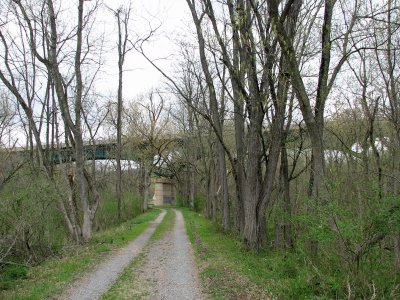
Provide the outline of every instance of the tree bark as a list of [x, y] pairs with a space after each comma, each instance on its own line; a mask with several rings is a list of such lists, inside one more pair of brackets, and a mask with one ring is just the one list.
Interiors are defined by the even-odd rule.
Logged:
[[126, 54], [133, 48], [127, 48], [127, 44], [129, 40], [128, 33], [128, 23], [129, 25], [131, 7], [130, 6], [127, 8], [119, 7], [116, 11], [112, 11], [117, 19], [118, 33], [118, 40], [117, 44], [118, 56], [118, 78], [117, 101], [117, 120], [116, 124], [117, 134], [116, 157], [116, 182], [115, 182], [117, 206], [118, 214], [118, 218], [121, 219], [122, 201], [122, 170], [121, 166], [122, 146], [122, 124], [123, 102], [123, 68]]
[[199, 47], [200, 59], [203, 71], [206, 81], [208, 89], [210, 101], [209, 101], [211, 116], [211, 120], [213, 124], [213, 127], [218, 138], [217, 150], [219, 182], [221, 187], [222, 197], [222, 229], [227, 232], [230, 228], [230, 209], [228, 187], [227, 173], [225, 157], [225, 149], [223, 143], [223, 135], [220, 116], [218, 106], [218, 101], [212, 77], [209, 68], [205, 52], [205, 43], [201, 26], [201, 20], [198, 18], [194, 1], [188, 0], [186, 1], [190, 9], [194, 23], [195, 23]]
[[307, 127], [310, 136], [312, 149], [312, 183], [311, 196], [317, 202], [326, 200], [325, 172], [324, 163], [323, 129], [324, 123], [324, 110], [327, 97], [329, 93], [331, 84], [328, 80], [330, 61], [331, 44], [330, 37], [333, 9], [336, 0], [325, 0], [324, 22], [322, 29], [322, 37], [321, 46], [322, 50], [320, 68], [318, 80], [317, 96], [315, 110], [315, 115], [313, 114], [310, 100], [300, 73], [299, 65], [296, 59], [296, 54], [293, 45], [293, 40], [289, 37], [280, 20], [277, 1], [275, 0], [267, 0], [268, 6], [268, 11], [275, 29], [276, 36], [281, 47], [283, 54], [286, 58], [294, 89], [298, 98], [301, 111]]

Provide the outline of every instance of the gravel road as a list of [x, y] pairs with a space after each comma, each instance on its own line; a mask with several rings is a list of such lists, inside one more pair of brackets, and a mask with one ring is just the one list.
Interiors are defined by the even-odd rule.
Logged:
[[148, 228], [141, 235], [131, 242], [124, 248], [115, 253], [105, 262], [97, 266], [89, 275], [73, 284], [63, 296], [57, 299], [79, 300], [91, 299], [97, 299], [111, 287], [120, 274], [133, 258], [139, 254], [146, 244], [156, 228], [163, 218], [166, 212], [164, 210], [156, 219], [156, 220], [150, 223]]
[[192, 252], [191, 245], [186, 233], [182, 213], [176, 210], [175, 224], [173, 230], [167, 233], [160, 239], [151, 244], [147, 251], [144, 262], [139, 269], [135, 270], [137, 281], [144, 283], [145, 287], [142, 287], [141, 295], [144, 291], [147, 295], [146, 299], [180, 300], [189, 299], [194, 299], [199, 300], [204, 298], [199, 287], [199, 282]]

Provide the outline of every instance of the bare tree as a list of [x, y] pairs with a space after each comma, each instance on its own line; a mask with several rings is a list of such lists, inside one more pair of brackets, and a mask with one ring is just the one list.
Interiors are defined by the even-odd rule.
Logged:
[[140, 193], [143, 199], [142, 206], [142, 212], [147, 211], [150, 198], [151, 175], [157, 168], [161, 168], [163, 164], [167, 159], [169, 147], [173, 141], [171, 137], [169, 122], [169, 111], [167, 107], [166, 101], [162, 93], [157, 90], [150, 90], [147, 94], [140, 96], [137, 102], [133, 103], [130, 109], [127, 110], [127, 123], [128, 129], [127, 138], [134, 148], [137, 156], [137, 161], [140, 167], [141, 182], [139, 188]]
[[[227, 68], [233, 92], [232, 96], [234, 107], [236, 152], [237, 158], [233, 159], [232, 154], [227, 152], [233, 171], [236, 184], [237, 198], [237, 215], [238, 229], [242, 232], [247, 245], [252, 248], [258, 248], [265, 244], [266, 208], [270, 205], [281, 144], [288, 89], [287, 72], [281, 71], [280, 85], [275, 85], [272, 74], [276, 61], [274, 55], [277, 44], [266, 35], [271, 26], [269, 18], [265, 21], [262, 17], [265, 7], [257, 5], [251, 1], [237, 1], [235, 5], [232, 1], [228, 1], [229, 22], [232, 32], [232, 45], [228, 44], [218, 26], [218, 18], [215, 14], [214, 4], [210, 1], [201, 1], [201, 7], [200, 12], [195, 11], [195, 1], [188, 2], [193, 14], [207, 15], [218, 44], [223, 63]], [[274, 142], [265, 139], [264, 127], [263, 123], [270, 118], [270, 121], [267, 134], [274, 137]], [[296, 22], [298, 11], [294, 8], [292, 14], [294, 20], [290, 19], [292, 28]], [[245, 135], [244, 126], [247, 122], [247, 134]], [[283, 61], [279, 70], [284, 70]], [[260, 33], [255, 35], [252, 31]], [[259, 69], [260, 64], [263, 68]]]
[[117, 118], [116, 122], [117, 134], [116, 163], [116, 195], [118, 211], [118, 218], [121, 218], [121, 210], [122, 192], [121, 188], [122, 176], [121, 162], [122, 144], [122, 125], [123, 103], [123, 70], [126, 54], [133, 49], [128, 31], [131, 11], [131, 2], [125, 7], [122, 6], [115, 10], [110, 9], [115, 16], [117, 21], [118, 31], [118, 40], [117, 44], [118, 56], [118, 80], [117, 103]]
[[[14, 5], [10, 5], [10, 14], [15, 17], [21, 33], [19, 42], [16, 37], [10, 36], [7, 38], [2, 28], [0, 32], [0, 36], [4, 50], [3, 55], [4, 68], [0, 69], [0, 79], [17, 100], [17, 105], [21, 107], [28, 121], [29, 126], [28, 133], [31, 138], [33, 136], [38, 156], [39, 165], [43, 167], [49, 180], [56, 186], [53, 174], [50, 160], [46, 159], [44, 148], [41, 137], [39, 124], [35, 120], [33, 105], [37, 92], [37, 76], [39, 72], [38, 61], [35, 53], [31, 51], [31, 48], [27, 49], [23, 46], [26, 40], [31, 42], [34, 37], [33, 29], [26, 11], [19, 1]], [[64, 203], [60, 198], [56, 200], [63, 215], [68, 229], [74, 239], [78, 239], [74, 226]], [[31, 146], [31, 151], [33, 151], [33, 141], [30, 137], [28, 140]], [[25, 56], [22, 60], [17, 57], [19, 53]], [[43, 55], [47, 54], [45, 46]], [[23, 8], [19, 12], [17, 8]], [[19, 66], [18, 62], [23, 62]], [[15, 70], [20, 70], [20, 72], [15, 72]], [[24, 83], [19, 85], [20, 81]], [[14, 50], [12, 52], [10, 46]], [[31, 7], [32, 11], [35, 8]]]
[[[90, 30], [93, 25], [93, 21], [91, 17], [98, 7], [98, 2], [90, 3], [88, 11], [84, 13], [84, 0], [78, 1], [76, 26], [66, 33], [60, 33], [60, 24], [57, 20], [58, 11], [54, 11], [56, 6], [52, 0], [48, 0], [40, 6], [34, 7], [20, 1], [13, 1], [15, 8], [15, 13], [24, 32], [29, 46], [30, 54], [35, 65], [40, 63], [49, 79], [48, 89], [53, 87], [62, 117], [65, 132], [66, 144], [72, 146], [74, 150], [74, 155], [76, 175], [70, 178], [76, 178], [76, 182], [70, 182], [78, 186], [80, 202], [83, 213], [82, 224], [72, 222], [67, 209], [61, 201], [59, 206], [65, 217], [66, 223], [75, 239], [81, 239], [86, 240], [90, 239], [92, 230], [91, 225], [99, 203], [99, 199], [94, 180], [90, 174], [85, 168], [83, 112], [83, 103], [94, 80], [90, 80], [85, 84], [85, 77], [81, 74], [85, 59], [91, 59], [92, 49], [89, 38]], [[7, 68], [8, 78], [1, 72], [1, 78], [8, 88], [16, 97], [28, 119], [34, 135], [41, 162], [48, 172], [51, 179], [51, 171], [46, 160], [39, 129], [33, 119], [33, 111], [30, 105], [30, 95], [34, 94], [27, 93], [26, 100], [20, 92], [12, 73], [11, 68]], [[5, 50], [5, 57], [8, 57], [7, 44], [2, 33], [2, 39]], [[93, 196], [93, 200], [89, 201], [89, 191]], [[74, 49], [72, 53], [66, 49]], [[70, 215], [78, 215], [72, 211]], [[71, 70], [69, 74], [62, 73]], [[35, 30], [40, 27], [41, 31]], [[32, 78], [36, 78], [34, 73]]]

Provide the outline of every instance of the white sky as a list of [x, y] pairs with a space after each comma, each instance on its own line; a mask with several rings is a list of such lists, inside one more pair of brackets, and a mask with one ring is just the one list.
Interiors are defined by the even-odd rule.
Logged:
[[[145, 47], [146, 54], [153, 59], [160, 59], [157, 64], [168, 70], [174, 62], [174, 53], [176, 53], [176, 44], [175, 40], [180, 38], [185, 32], [185, 25], [190, 17], [190, 13], [185, 0], [145, 0], [147, 1], [132, 0], [132, 20], [130, 23], [130, 29], [132, 32], [142, 36], [148, 32], [148, 20], [153, 28], [161, 25], [156, 34]], [[123, 94], [125, 100], [131, 100], [137, 95], [146, 92], [152, 87], [159, 86], [163, 80], [162, 75], [152, 66], [138, 53], [134, 50], [128, 53], [124, 67], [125, 71], [123, 80], [124, 80]], [[106, 74], [100, 74], [98, 82], [98, 89], [106, 94], [111, 94], [115, 96], [118, 82], [117, 73], [117, 49], [114, 49], [105, 56], [105, 60], [106, 66], [102, 69], [106, 70]], [[106, 39], [114, 40], [110, 46], [116, 45], [117, 31], [115, 17], [109, 12], [105, 12], [98, 16], [104, 19], [104, 28], [106, 32]], [[128, 1], [103, 0], [105, 4], [114, 9], [118, 7], [123, 3]], [[113, 34], [116, 38], [111, 38]]]

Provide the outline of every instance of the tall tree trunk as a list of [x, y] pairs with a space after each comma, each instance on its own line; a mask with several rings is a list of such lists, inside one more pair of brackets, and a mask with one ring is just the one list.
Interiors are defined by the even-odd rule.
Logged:
[[200, 60], [203, 72], [205, 76], [209, 94], [209, 101], [212, 126], [218, 139], [217, 152], [219, 181], [221, 186], [222, 198], [222, 229], [227, 232], [230, 228], [230, 216], [229, 197], [226, 165], [225, 156], [225, 149], [223, 143], [223, 133], [218, 106], [218, 102], [212, 76], [209, 67], [205, 52], [205, 43], [203, 33], [201, 27], [201, 20], [198, 18], [196, 10], [195, 3], [190, 0], [186, 0], [190, 9], [194, 23], [195, 23], [199, 47]]
[[262, 228], [260, 222], [264, 222], [264, 218], [259, 219], [259, 209], [258, 205], [262, 194], [261, 180], [262, 176], [260, 167], [261, 165], [261, 140], [259, 134], [259, 132], [254, 125], [250, 126], [250, 130], [248, 138], [248, 155], [246, 172], [245, 195], [244, 207], [245, 213], [245, 224], [243, 233], [246, 244], [251, 248], [256, 249], [262, 246], [265, 236], [265, 232], [259, 232]]
[[216, 224], [218, 217], [218, 207], [216, 193], [216, 172], [215, 163], [213, 159], [211, 157], [209, 165], [209, 170], [208, 191], [208, 197], [210, 202], [211, 210], [211, 218], [214, 224]]
[[82, 37], [83, 25], [83, 6], [84, 0], [80, 0], [78, 6], [77, 43], [76, 41], [75, 64], [76, 87], [75, 96], [75, 103], [74, 107], [75, 113], [75, 130], [73, 131], [75, 143], [75, 157], [77, 181], [83, 213], [82, 234], [83, 239], [87, 241], [91, 238], [92, 230], [92, 223], [89, 199], [88, 187], [84, 173], [85, 163], [84, 148], [82, 128], [82, 104], [83, 86], [81, 70]]
[[[230, 76], [233, 93], [234, 117], [235, 139], [236, 153], [237, 157], [233, 166], [236, 191], [235, 216], [235, 225], [236, 229], [239, 233], [243, 233], [245, 221], [244, 204], [244, 195], [245, 189], [244, 185], [245, 169], [245, 153], [244, 138], [245, 134], [244, 127], [245, 122], [244, 117], [244, 100], [238, 84], [237, 80], [234, 76]], [[228, 0], [227, 2], [230, 18], [232, 25], [232, 39], [233, 55], [232, 59], [233, 67], [241, 82], [245, 82], [244, 66], [240, 66], [243, 62], [241, 48], [240, 38], [238, 29], [240, 28], [240, 21], [238, 20], [239, 16], [236, 15], [235, 10], [240, 10], [241, 5], [240, 1], [235, 4], [239, 7], [235, 7], [232, 0]]]
[[119, 7], [116, 11], [112, 11], [117, 19], [118, 33], [118, 41], [117, 45], [118, 53], [118, 80], [117, 103], [117, 120], [116, 124], [117, 130], [116, 161], [116, 180], [115, 184], [116, 192], [116, 197], [118, 214], [118, 218], [121, 219], [122, 199], [122, 170], [121, 166], [122, 146], [122, 124], [123, 102], [123, 66], [125, 61], [125, 57], [127, 53], [132, 49], [127, 47], [128, 37], [128, 25], [130, 18], [130, 14], [131, 8], [129, 5], [127, 8]]
[[148, 210], [148, 206], [150, 195], [150, 183], [151, 185], [150, 178], [150, 173], [148, 169], [146, 168], [144, 171], [144, 194], [143, 201], [142, 212], [144, 212]]
[[283, 224], [283, 239], [285, 243], [285, 248], [293, 248], [292, 228], [291, 224], [292, 216], [292, 210], [290, 196], [289, 176], [288, 163], [288, 159], [287, 150], [285, 145], [283, 145], [281, 151], [281, 159], [280, 176], [281, 194], [283, 202], [284, 211]]
[[228, 184], [227, 171], [225, 157], [225, 151], [223, 147], [219, 141], [217, 148], [218, 146], [218, 158], [219, 180], [222, 190], [222, 229], [227, 232], [230, 228], [230, 208], [229, 197]]
[[190, 151], [189, 155], [190, 159], [189, 166], [189, 200], [191, 210], [195, 209], [196, 184], [196, 169], [195, 164], [197, 160], [198, 150], [197, 142], [195, 138], [195, 126], [194, 113], [191, 107], [192, 103], [189, 104], [188, 111], [188, 122], [190, 139], [189, 140], [189, 151]]
[[189, 195], [190, 207], [192, 210], [195, 209], [195, 205], [196, 187], [196, 177], [195, 168], [193, 164], [190, 164], [189, 171]]

